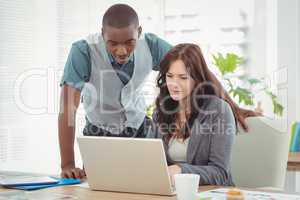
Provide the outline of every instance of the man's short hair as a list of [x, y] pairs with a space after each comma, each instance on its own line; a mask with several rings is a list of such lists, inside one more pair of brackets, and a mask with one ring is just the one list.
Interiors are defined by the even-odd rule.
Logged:
[[127, 27], [131, 25], [135, 25], [137, 28], [139, 25], [139, 21], [138, 16], [136, 12], [133, 8], [128, 5], [124, 4], [116, 4], [107, 9], [107, 10], [104, 14], [102, 21], [102, 27], [109, 26], [116, 28], [122, 28]]

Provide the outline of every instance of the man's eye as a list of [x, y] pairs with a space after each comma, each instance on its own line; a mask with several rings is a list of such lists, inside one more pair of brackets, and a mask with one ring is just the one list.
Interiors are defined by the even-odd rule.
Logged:
[[128, 41], [127, 40], [126, 45], [135, 45], [136, 43], [136, 41], [134, 40], [130, 40], [132, 41]]
[[117, 46], [117, 43], [115, 42], [109, 42], [109, 45], [112, 46]]

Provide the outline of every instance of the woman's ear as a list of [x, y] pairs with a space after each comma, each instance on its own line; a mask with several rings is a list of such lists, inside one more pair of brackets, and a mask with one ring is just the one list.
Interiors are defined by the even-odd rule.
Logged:
[[138, 28], [138, 39], [142, 33], [142, 27], [140, 25]]

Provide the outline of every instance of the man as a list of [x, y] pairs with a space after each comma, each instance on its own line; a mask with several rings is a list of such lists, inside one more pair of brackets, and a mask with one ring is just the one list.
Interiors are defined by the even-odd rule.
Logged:
[[84, 40], [73, 43], [65, 66], [63, 78], [61, 83], [62, 87], [59, 120], [58, 118], [59, 130], [59, 136], [61, 159], [62, 177], [75, 178], [81, 178], [85, 175], [83, 170], [75, 167], [74, 156], [75, 120], [76, 113], [81, 97], [86, 113], [86, 125], [83, 131], [84, 135], [110, 136], [133, 137], [145, 137], [150, 120], [146, 119], [144, 98], [140, 93], [140, 87], [144, 80], [151, 70], [159, 70], [158, 66], [161, 59], [164, 55], [172, 46], [152, 33], [142, 35], [142, 29], [139, 25], [138, 17], [135, 11], [127, 5], [121, 4], [112, 5], [105, 13], [102, 22], [102, 34], [94, 34], [89, 36]]
[[[64, 73], [61, 84], [62, 88], [60, 100], [60, 111], [58, 119], [59, 139], [60, 146], [62, 177], [71, 178], [81, 178], [85, 176], [84, 170], [76, 168], [74, 158], [75, 116], [81, 97], [86, 113], [86, 125], [83, 132], [84, 135], [128, 137], [145, 137], [150, 128], [151, 123], [145, 114], [146, 108], [143, 96], [140, 89], [147, 75], [153, 70], [159, 70], [159, 65], [160, 61], [165, 54], [172, 46], [165, 41], [150, 33], [142, 35], [142, 29], [139, 23], [137, 14], [130, 6], [123, 4], [115, 4], [108, 9], [103, 16], [102, 25], [102, 34], [95, 34], [89, 35], [86, 39], [73, 43], [65, 66]], [[256, 114], [251, 111], [241, 110], [241, 115], [236, 117], [240, 124], [246, 129], [244, 118]], [[232, 100], [225, 91], [224, 98], [230, 105], [233, 109], [240, 109]]]

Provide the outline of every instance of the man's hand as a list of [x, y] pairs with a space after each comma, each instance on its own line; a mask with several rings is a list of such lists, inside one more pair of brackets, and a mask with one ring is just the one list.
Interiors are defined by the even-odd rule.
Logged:
[[84, 170], [80, 169], [81, 168], [76, 168], [73, 166], [67, 166], [62, 169], [61, 176], [63, 178], [76, 178], [80, 179], [85, 178], [86, 175]]
[[172, 165], [168, 167], [169, 174], [171, 179], [172, 185], [175, 185], [174, 179], [174, 175], [177, 174], [181, 174], [182, 170], [180, 166], [176, 165]]
[[74, 155], [74, 149], [75, 127], [75, 123], [76, 113], [78, 106], [80, 102], [80, 91], [67, 85], [64, 85], [61, 92], [60, 105], [60, 112], [58, 118], [58, 124], [59, 140], [61, 159], [61, 167], [62, 171], [61, 173], [61, 177], [68, 178], [80, 178], [85, 176], [84, 171], [78, 168], [75, 168]]

